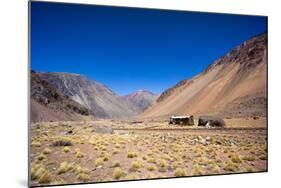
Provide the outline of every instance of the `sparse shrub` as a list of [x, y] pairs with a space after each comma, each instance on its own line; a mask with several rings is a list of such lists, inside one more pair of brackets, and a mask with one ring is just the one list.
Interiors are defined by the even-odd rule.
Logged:
[[252, 167], [251, 166], [247, 166], [245, 169], [246, 172], [253, 172], [254, 171]]
[[56, 173], [61, 174], [62, 174], [67, 172], [73, 169], [73, 164], [69, 164], [69, 163], [65, 161], [66, 162], [63, 162], [61, 163], [59, 169], [58, 167], [58, 172]]
[[106, 151], [102, 151], [100, 154], [100, 157], [104, 157], [109, 155]]
[[230, 155], [229, 156], [229, 157], [233, 163], [241, 163], [242, 161], [239, 156], [240, 155], [234, 154]]
[[238, 172], [237, 171], [239, 170], [239, 166], [238, 165], [233, 163], [233, 162], [230, 161], [226, 163], [223, 169], [226, 171]]
[[162, 159], [170, 161], [171, 159], [171, 157], [167, 154], [163, 154]]
[[267, 156], [265, 155], [258, 158], [261, 160], [267, 160]]
[[134, 161], [131, 163], [131, 167], [130, 170], [132, 171], [136, 171], [144, 166], [142, 164], [140, 161]]
[[95, 137], [93, 136], [92, 136], [89, 141], [90, 144], [95, 145], [97, 144], [97, 141]]
[[90, 173], [89, 169], [81, 167], [82, 166], [76, 165], [73, 167], [74, 172], [76, 175], [81, 174], [89, 174]]
[[175, 169], [176, 169], [182, 165], [180, 162], [177, 161], [172, 163], [172, 168]]
[[143, 160], [147, 160], [147, 157], [145, 156], [142, 157]]
[[255, 161], [257, 159], [255, 157], [251, 156], [246, 156], [242, 158], [243, 160], [250, 161]]
[[58, 147], [63, 146], [71, 146], [74, 144], [69, 140], [65, 139], [65, 141], [63, 138], [62, 140], [58, 140], [53, 143], [52, 146]]
[[31, 164], [31, 179], [34, 180], [35, 180], [41, 177], [46, 170], [44, 166], [40, 164]]
[[149, 173], [148, 176], [149, 180], [150, 179], [156, 178], [156, 175], [152, 173]]
[[66, 146], [66, 147], [63, 148], [63, 152], [67, 153], [70, 152], [70, 148]]
[[157, 162], [155, 158], [153, 157], [151, 158], [149, 158], [148, 161], [149, 163], [153, 163], [156, 164]]
[[104, 162], [103, 158], [99, 158], [95, 160], [95, 165], [96, 167], [101, 166], [105, 163]]
[[129, 151], [128, 150], [127, 155], [128, 158], [132, 158], [137, 157], [137, 153], [134, 151]]
[[198, 164], [204, 166], [206, 166], [212, 162], [212, 161], [206, 158], [207, 157], [203, 157], [199, 159]]
[[109, 157], [108, 156], [104, 156], [103, 159], [103, 161], [108, 161], [109, 159]]
[[41, 143], [36, 141], [33, 141], [31, 144], [31, 146], [38, 147], [42, 146], [41, 145]]
[[135, 174], [129, 174], [124, 178], [127, 180], [134, 180], [139, 179], [139, 176]]
[[123, 171], [122, 172], [121, 168], [118, 167], [114, 169], [113, 175], [114, 179], [119, 179], [123, 176], [125, 175]]
[[45, 171], [41, 177], [40, 177], [38, 182], [41, 184], [46, 184], [51, 182], [51, 176], [49, 172], [47, 171]]
[[177, 168], [175, 171], [174, 175], [177, 177], [186, 176], [186, 174], [185, 170], [181, 168]]
[[193, 175], [197, 176], [198, 175], [202, 175], [202, 171], [200, 166], [197, 164], [194, 165]]
[[113, 151], [113, 153], [114, 155], [119, 153], [120, 150], [114, 148]]
[[38, 182], [42, 184], [50, 183], [51, 182], [51, 178], [50, 174], [46, 168], [41, 164], [31, 164], [31, 179], [34, 180], [39, 179], [39, 181]]
[[120, 167], [120, 162], [119, 161], [115, 161], [113, 166], [116, 167]]
[[101, 151], [107, 151], [107, 148], [103, 146], [99, 149], [101, 149]]
[[76, 148], [75, 151], [76, 157], [79, 158], [83, 158], [84, 156], [81, 152], [79, 148]]
[[165, 160], [161, 160], [159, 161], [159, 165], [161, 168], [165, 168], [167, 166], [167, 162]]
[[99, 150], [99, 147], [95, 146], [97, 147], [94, 147], [94, 150]]
[[47, 157], [43, 154], [40, 154], [37, 158], [37, 160], [41, 161], [45, 159]]
[[152, 165], [151, 165], [147, 167], [147, 170], [151, 171], [155, 171], [156, 169], [156, 167]]
[[80, 174], [77, 174], [76, 178], [79, 180], [84, 181], [82, 182], [86, 182], [90, 181], [90, 176], [88, 174], [82, 173], [78, 173]]
[[213, 164], [211, 168], [212, 172], [215, 173], [219, 173], [220, 172], [220, 168], [217, 164]]
[[51, 153], [51, 149], [47, 148], [46, 148], [42, 151], [44, 152], [42, 153], [46, 155]]

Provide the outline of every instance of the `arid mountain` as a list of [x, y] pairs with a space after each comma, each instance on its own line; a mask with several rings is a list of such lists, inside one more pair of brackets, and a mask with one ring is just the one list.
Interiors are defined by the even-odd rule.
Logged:
[[32, 71], [31, 74], [31, 102], [30, 100], [31, 106], [31, 122], [44, 121], [48, 121], [71, 120], [82, 120], [88, 116], [93, 115], [91, 111], [83, 106], [72, 100], [68, 97], [63, 94], [55, 88], [49, 83], [41, 78], [40, 74], [38, 74]]
[[208, 66], [203, 72], [191, 79], [185, 80], [182, 81], [175, 86], [167, 90], [161, 94], [156, 103], [146, 110], [140, 117], [165, 117], [174, 114], [194, 114], [196, 115], [203, 114], [229, 116], [234, 117], [245, 116], [266, 116], [267, 110], [267, 34], [264, 34], [254, 37], [235, 48], [224, 56]]
[[102, 118], [118, 118], [127, 117], [135, 115], [139, 112], [132, 104], [116, 94], [104, 85], [78, 74], [64, 73], [57, 73], [51, 72], [53, 73], [40, 73], [40, 76], [49, 83], [62, 93], [78, 103], [91, 110], [95, 115], [95, 117]]
[[139, 111], [140, 112], [142, 112], [154, 103], [158, 97], [158, 95], [152, 93], [152, 92], [145, 90], [139, 90], [123, 97], [126, 100], [132, 103]]

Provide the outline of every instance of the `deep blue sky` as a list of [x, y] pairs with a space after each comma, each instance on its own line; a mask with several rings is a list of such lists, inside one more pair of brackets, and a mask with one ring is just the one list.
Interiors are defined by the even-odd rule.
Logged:
[[158, 94], [175, 84], [180, 80], [192, 77], [201, 72], [206, 66], [249, 38], [267, 30], [267, 18], [258, 16], [245, 16], [188, 12], [169, 11], [145, 9], [118, 8], [99, 6], [91, 6], [75, 4], [68, 4], [32, 2], [31, 7], [31, 68], [36, 71], [63, 72], [79, 73], [104, 84], [120, 95], [124, 95], [139, 89], [146, 89]]

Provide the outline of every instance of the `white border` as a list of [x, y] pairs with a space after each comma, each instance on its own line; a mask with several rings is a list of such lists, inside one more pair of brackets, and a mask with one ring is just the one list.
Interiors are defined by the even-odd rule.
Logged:
[[[132, 186], [136, 188], [151, 187], [200, 187], [216, 188], [221, 187], [235, 188], [240, 187], [268, 187], [272, 185], [280, 185], [279, 177], [280, 177], [281, 158], [280, 151], [280, 141], [281, 127], [279, 118], [280, 110], [280, 99], [281, 95], [280, 78], [281, 65], [280, 56], [280, 48], [281, 44], [280, 37], [281, 33], [280, 26], [280, 6], [276, 0], [238, 0], [232, 1], [210, 0], [66, 0], [62, 2], [68, 2], [125, 6], [185, 10], [244, 14], [269, 15], [269, 173], [234, 175], [188, 178], [145, 181], [140, 181], [116, 183], [77, 185], [72, 187], [103, 187], [128, 188]], [[27, 18], [28, 14], [27, 9], [27, 1], [23, 0], [11, 0], [1, 2], [0, 19], [1, 26], [0, 29], [1, 60], [0, 77], [1, 86], [0, 99], [1, 121], [0, 142], [1, 146], [0, 161], [1, 166], [0, 171], [1, 183], [1, 187], [11, 187], [15, 188], [20, 187], [27, 186], [27, 89]]]

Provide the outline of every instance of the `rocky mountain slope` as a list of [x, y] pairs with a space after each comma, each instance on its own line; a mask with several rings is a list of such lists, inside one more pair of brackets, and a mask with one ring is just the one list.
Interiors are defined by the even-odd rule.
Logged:
[[101, 118], [119, 118], [133, 116], [140, 112], [135, 106], [128, 101], [119, 96], [112, 91], [104, 85], [95, 81], [89, 79], [83, 76], [78, 74], [64, 73], [57, 73], [53, 72], [51, 73], [40, 73], [40, 76], [49, 83], [66, 96], [92, 111], [96, 117]]
[[31, 102], [30, 100], [31, 120], [32, 122], [43, 121], [47, 121], [70, 120], [80, 120], [85, 118], [88, 116], [93, 115], [91, 111], [85, 107], [76, 102], [72, 100], [68, 97], [63, 94], [46, 81], [38, 74], [32, 71], [31, 74]]
[[248, 116], [266, 116], [267, 110], [267, 33], [254, 37], [235, 48], [219, 59], [211, 64], [201, 73], [191, 79], [181, 81], [180, 83], [162, 93], [155, 104], [148, 108], [140, 117], [157, 117], [168, 116], [174, 114], [207, 114], [211, 115], [215, 114], [225, 116], [245, 117]]
[[137, 108], [139, 112], [142, 112], [154, 103], [158, 97], [158, 95], [152, 93], [152, 92], [145, 90], [139, 90], [135, 92], [134, 92], [123, 97], [123, 98], [131, 103]]

